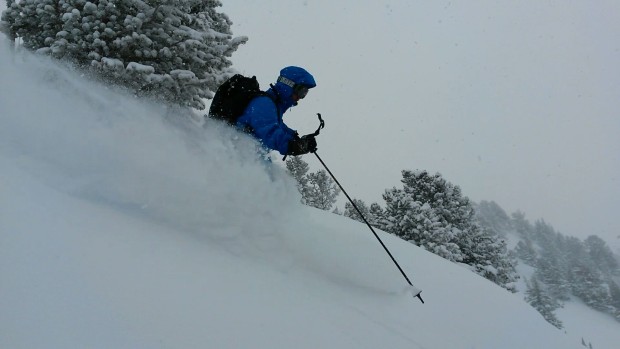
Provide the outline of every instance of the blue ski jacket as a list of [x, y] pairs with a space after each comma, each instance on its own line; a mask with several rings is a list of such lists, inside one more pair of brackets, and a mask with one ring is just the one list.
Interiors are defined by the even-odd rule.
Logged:
[[281, 69], [280, 76], [276, 84], [271, 86], [266, 92], [269, 96], [260, 96], [253, 99], [247, 107], [242, 115], [237, 119], [236, 126], [240, 129], [250, 133], [260, 140], [265, 147], [279, 152], [283, 155], [287, 155], [289, 142], [297, 136], [297, 132], [286, 125], [283, 121], [283, 114], [291, 107], [297, 105], [293, 98], [294, 85], [301, 85], [311, 88], [315, 87], [316, 83], [312, 75], [302, 68], [292, 66]]

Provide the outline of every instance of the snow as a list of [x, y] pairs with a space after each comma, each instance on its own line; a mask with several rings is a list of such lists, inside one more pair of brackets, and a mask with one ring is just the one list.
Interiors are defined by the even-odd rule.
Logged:
[[564, 307], [556, 310], [557, 317], [561, 319], [566, 330], [575, 333], [583, 333], [582, 337], [586, 343], [591, 343], [594, 348], [617, 348], [620, 341], [620, 335], [618, 329], [618, 323], [608, 315], [601, 312], [592, 311], [590, 308], [577, 298], [573, 298], [568, 302], [566, 302]]
[[187, 70], [172, 70], [170, 73], [170, 75], [182, 80], [191, 80], [196, 79], [196, 78], [195, 74], [191, 71]]
[[120, 70], [124, 69], [124, 67], [123, 62], [117, 59], [115, 59], [103, 57], [100, 62], [107, 67], [114, 70]]
[[155, 71], [153, 67], [151, 66], [141, 64], [134, 62], [130, 62], [127, 66], [126, 70], [131, 71], [139, 72], [145, 74], [151, 74]]
[[0, 39], [0, 297], [0, 348], [369, 348], [581, 348], [581, 337], [556, 330], [521, 299], [467, 270], [383, 232], [377, 232], [424, 297], [426, 304], [420, 303], [366, 226], [347, 218], [301, 205], [294, 183], [279, 167], [256, 157], [256, 144], [249, 138], [211, 121], [201, 130], [161, 107], [89, 82], [50, 63], [44, 58], [11, 53]]
[[97, 9], [98, 9], [97, 5], [94, 4], [90, 2], [86, 2], [84, 5], [84, 12], [87, 14], [92, 14], [96, 13]]

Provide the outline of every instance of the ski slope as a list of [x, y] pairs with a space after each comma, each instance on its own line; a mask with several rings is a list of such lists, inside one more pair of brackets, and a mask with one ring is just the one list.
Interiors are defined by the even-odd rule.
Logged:
[[258, 158], [254, 141], [227, 128], [208, 122], [203, 129], [196, 127], [184, 116], [91, 82], [45, 60], [23, 54], [13, 55], [2, 38], [0, 44], [0, 348], [490, 348], [581, 348], [580, 338], [555, 329], [521, 299], [463, 268], [380, 231], [380, 235], [416, 286], [423, 289], [424, 305], [412, 297], [402, 276], [365, 226], [340, 216], [302, 206], [294, 184], [278, 166]]

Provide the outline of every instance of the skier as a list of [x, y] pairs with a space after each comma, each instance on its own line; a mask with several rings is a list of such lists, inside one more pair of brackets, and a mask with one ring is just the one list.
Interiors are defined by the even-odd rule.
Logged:
[[290, 108], [297, 105], [300, 100], [306, 97], [308, 90], [317, 86], [313, 76], [304, 69], [296, 66], [290, 66], [281, 70], [275, 85], [271, 84], [266, 93], [270, 96], [260, 96], [253, 99], [235, 123], [238, 128], [251, 134], [261, 141], [265, 147], [279, 152], [283, 155], [301, 155], [316, 151], [317, 145], [315, 137], [311, 135], [300, 137], [296, 131], [288, 127], [283, 121], [283, 114]]

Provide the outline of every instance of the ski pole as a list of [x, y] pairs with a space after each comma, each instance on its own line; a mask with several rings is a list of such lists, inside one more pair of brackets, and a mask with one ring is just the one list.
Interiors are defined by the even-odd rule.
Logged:
[[[336, 183], [354, 208], [372, 232], [383, 248], [397, 267], [400, 272], [410, 286], [415, 288], [408, 277], [378, 235], [357, 206], [339, 182], [330, 170], [323, 161], [315, 150], [314, 154]], [[421, 291], [414, 295], [414, 297], [417, 297], [424, 305], [424, 301], [421, 296]], [[319, 116], [320, 119], [320, 113]]]

